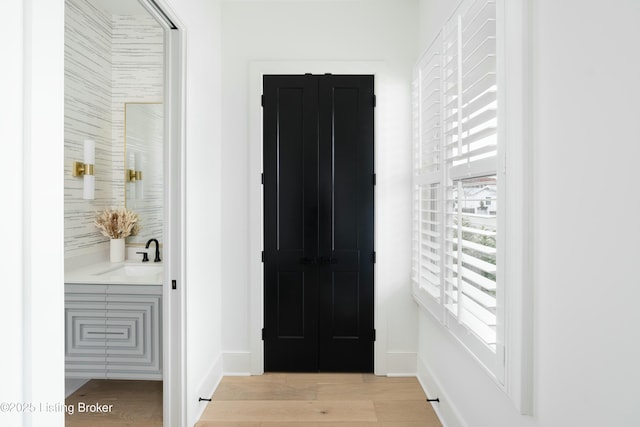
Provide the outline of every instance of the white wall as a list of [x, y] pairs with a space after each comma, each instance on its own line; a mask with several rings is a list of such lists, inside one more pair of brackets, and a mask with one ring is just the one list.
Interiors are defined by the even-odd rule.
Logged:
[[[640, 35], [640, 4], [633, 1], [617, 0], [604, 5], [597, 2], [539, 0], [532, 2], [533, 72], [533, 171], [534, 367], [533, 416], [520, 416], [513, 404], [471, 357], [427, 314], [420, 314], [419, 362], [426, 376], [426, 387], [446, 401], [440, 407], [446, 425], [493, 426], [628, 426], [640, 424], [640, 411], [637, 404], [637, 385], [640, 381], [640, 344], [636, 330], [640, 317], [636, 302], [640, 297], [636, 268], [640, 230], [636, 226], [640, 200], [636, 197], [633, 171], [640, 152], [637, 136], [640, 61], [637, 54]], [[421, 0], [423, 49], [428, 42], [426, 34], [434, 33], [428, 25], [440, 25], [450, 12], [439, 0]]]
[[[6, 329], [3, 347], [15, 350], [0, 352], [0, 376], [3, 380], [3, 385], [0, 389], [0, 402], [8, 402], [21, 399], [24, 392], [24, 385], [22, 381], [23, 364], [23, 342], [24, 330], [22, 297], [24, 274], [22, 268], [24, 257], [23, 229], [24, 225], [23, 191], [24, 175], [22, 135], [23, 131], [23, 123], [24, 35], [24, 22], [23, 5], [21, 1], [17, 0], [5, 3], [3, 12], [8, 24], [0, 27], [0, 37], [13, 40], [13, 43], [8, 43], [4, 53], [5, 66], [0, 70], [0, 91], [5, 95], [5, 102], [0, 103], [0, 117], [3, 117], [3, 126], [0, 126], [0, 141], [12, 141], [16, 143], [0, 143], [0, 158], [15, 160], [6, 162], [5, 167], [0, 168], [0, 180], [4, 183], [13, 182], [14, 185], [3, 185], [5, 205], [13, 208], [0, 210], [0, 220], [5, 224], [14, 224], [5, 230], [4, 240], [15, 242], [11, 247], [5, 246], [0, 252], [3, 262], [2, 266], [4, 276], [0, 285], [4, 294], [0, 302], [0, 323], [13, 326]], [[21, 426], [22, 415], [18, 413], [2, 413], [0, 419], [3, 424]]]
[[[0, 312], [2, 323], [8, 332], [0, 357], [1, 378], [0, 399], [4, 402], [60, 402], [64, 400], [63, 318], [62, 314], [63, 300], [63, 96], [64, 1], [45, 0], [12, 0], [3, 4], [3, 15], [8, 21], [1, 31], [2, 38], [9, 41], [0, 78], [6, 110], [2, 109], [2, 139], [0, 151], [7, 170], [2, 172], [3, 192], [8, 196], [0, 217], [6, 228], [3, 242], [10, 242], [1, 250], [3, 277], [0, 282], [3, 293]], [[63, 426], [64, 413], [36, 411], [32, 413], [0, 412], [0, 425], [25, 426]]]
[[420, 49], [419, 54], [426, 50], [442, 27], [443, 24], [453, 13], [462, 0], [419, 0], [419, 17], [420, 21], [419, 30]]
[[208, 402], [198, 402], [199, 397], [209, 398], [222, 375], [221, 338], [221, 245], [221, 160], [220, 59], [220, 5], [218, 1], [206, 0], [171, 0], [166, 2], [186, 29], [185, 97], [186, 101], [186, 160], [186, 278], [185, 335], [184, 361], [186, 371], [183, 376], [186, 392], [184, 404], [186, 411], [186, 426], [193, 426]]
[[[559, 1], [538, 1], [534, 10], [534, 89], [536, 205], [536, 265], [538, 345], [538, 405], [542, 421], [579, 425], [640, 425], [640, 410], [637, 404], [637, 385], [640, 381], [640, 343], [637, 338], [640, 313], [635, 303], [640, 297], [640, 289], [636, 266], [640, 252], [636, 243], [640, 237], [637, 225], [640, 198], [634, 197], [636, 160], [640, 154], [637, 134], [640, 92], [640, 61], [638, 53], [640, 2], [620, 0], [608, 2], [604, 8], [595, 2]], [[596, 209], [581, 216], [574, 215], [574, 210], [585, 199], [609, 209]], [[603, 231], [597, 238], [583, 230], [602, 223]], [[584, 407], [597, 408], [595, 412], [579, 412]]]
[[[376, 373], [415, 373], [416, 306], [410, 297], [410, 152], [411, 148], [410, 93], [411, 70], [417, 49], [418, 29], [417, 0], [391, 1], [371, 0], [366, 1], [268, 1], [223, 2], [222, 53], [223, 102], [222, 189], [223, 250], [222, 254], [223, 342], [226, 372], [257, 372], [250, 364], [252, 340], [259, 339], [259, 328], [249, 323], [257, 307], [250, 307], [250, 300], [261, 291], [261, 284], [250, 280], [250, 266], [259, 260], [260, 253], [251, 247], [250, 225], [255, 223], [255, 205], [251, 198], [260, 184], [258, 171], [250, 169], [256, 148], [250, 140], [253, 124], [250, 120], [261, 92], [252, 93], [251, 87], [262, 87], [250, 70], [258, 63], [271, 62], [269, 67], [275, 73], [290, 70], [286, 64], [312, 62], [315, 73], [319, 62], [379, 61], [385, 69], [376, 80], [378, 97], [376, 147], [376, 239], [377, 261], [375, 275], [377, 314]], [[329, 65], [322, 72], [336, 72]]]

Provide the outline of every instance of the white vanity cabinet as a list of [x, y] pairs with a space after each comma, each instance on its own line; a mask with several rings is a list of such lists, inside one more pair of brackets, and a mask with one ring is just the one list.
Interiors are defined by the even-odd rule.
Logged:
[[66, 377], [72, 378], [147, 379], [158, 380], [162, 379], [162, 351], [161, 347], [162, 303], [162, 285], [85, 284], [67, 283], [65, 287], [65, 357]]

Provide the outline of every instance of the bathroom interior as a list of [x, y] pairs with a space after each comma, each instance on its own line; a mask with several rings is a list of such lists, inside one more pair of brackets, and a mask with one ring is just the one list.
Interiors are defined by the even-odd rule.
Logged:
[[[162, 424], [162, 396], [163, 362], [162, 357], [164, 186], [164, 35], [162, 26], [137, 1], [87, 0], [65, 0], [65, 119], [64, 140], [65, 176], [64, 209], [65, 299], [65, 383], [67, 402], [79, 393], [86, 400], [91, 392], [113, 400], [118, 389], [124, 387], [122, 399], [135, 400], [135, 392], [154, 395], [155, 402], [148, 417]], [[124, 208], [133, 211], [138, 217], [136, 230], [124, 240], [124, 250], [100, 233], [94, 222], [99, 211]], [[76, 414], [73, 425], [82, 425]]]

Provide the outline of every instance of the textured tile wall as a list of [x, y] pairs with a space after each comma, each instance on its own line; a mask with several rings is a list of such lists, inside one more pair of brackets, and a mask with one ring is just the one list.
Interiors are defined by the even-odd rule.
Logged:
[[[107, 207], [120, 207], [124, 205], [124, 102], [162, 102], [163, 64], [163, 31], [151, 17], [135, 16], [111, 16], [97, 9], [84, 0], [66, 0], [65, 15], [65, 250], [66, 258], [97, 252], [106, 248], [109, 240], [99, 234], [92, 223], [96, 212]], [[86, 138], [96, 140], [96, 187], [95, 200], [82, 200], [82, 179], [71, 177], [72, 161], [82, 161], [83, 142]], [[149, 201], [143, 226], [162, 241], [162, 184], [159, 188], [149, 185]]]
[[[112, 176], [110, 172], [112, 168], [112, 108], [111, 17], [94, 8], [85, 1], [77, 0], [68, 0], [65, 5], [65, 161], [64, 169], [65, 195], [65, 257], [88, 253], [96, 250], [107, 239], [100, 235], [92, 224], [95, 212], [114, 203]], [[96, 180], [95, 200], [82, 200], [83, 179], [71, 177], [72, 162], [83, 160], [83, 141], [88, 138], [96, 141], [96, 149], [95, 176]]]
[[[125, 163], [125, 103], [161, 103], [163, 99], [163, 29], [149, 16], [112, 16], [112, 116], [113, 120], [112, 135], [114, 141], [113, 160], [114, 186], [117, 190], [116, 199], [123, 201], [125, 196], [124, 175]], [[163, 184], [162, 180], [163, 162], [163, 147], [148, 141], [144, 158], [143, 180], [145, 189], [144, 200], [136, 201], [134, 205], [128, 206], [139, 214], [142, 226], [141, 234], [127, 240], [131, 242], [145, 242], [150, 238], [157, 238], [162, 244], [163, 218]]]

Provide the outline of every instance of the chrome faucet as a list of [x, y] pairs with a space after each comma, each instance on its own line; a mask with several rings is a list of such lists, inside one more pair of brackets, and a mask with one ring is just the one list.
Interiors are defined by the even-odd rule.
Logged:
[[146, 244], [145, 248], [148, 249], [151, 243], [154, 242], [155, 242], [156, 246], [155, 253], [155, 257], [154, 262], [161, 262], [159, 251], [159, 243], [157, 239], [153, 238], [146, 243]]

